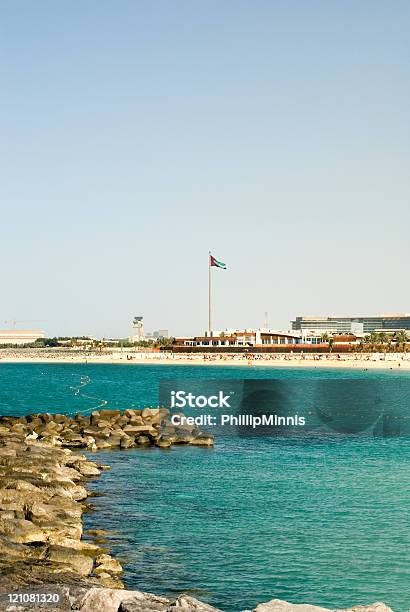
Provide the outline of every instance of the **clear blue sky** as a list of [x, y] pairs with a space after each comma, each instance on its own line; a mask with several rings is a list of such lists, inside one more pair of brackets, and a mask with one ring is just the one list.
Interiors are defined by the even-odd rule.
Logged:
[[147, 329], [168, 328], [176, 335], [196, 333], [207, 327], [207, 250], [228, 264], [228, 271], [214, 270], [214, 328], [259, 326], [268, 310], [270, 326], [285, 328], [295, 315], [375, 313], [410, 310], [409, 256], [410, 200], [410, 3], [406, 1], [299, 0], [109, 1], [0, 1], [0, 134], [1, 281], [0, 320], [43, 321], [19, 327], [43, 326], [48, 334], [127, 335], [132, 315], [144, 315]]

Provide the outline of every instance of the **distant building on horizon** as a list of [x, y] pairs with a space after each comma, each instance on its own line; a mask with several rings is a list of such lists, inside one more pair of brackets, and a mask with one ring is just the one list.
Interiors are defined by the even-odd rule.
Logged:
[[133, 320], [132, 329], [130, 337], [129, 336], [129, 341], [133, 343], [138, 342], [144, 339], [144, 331], [143, 316], [135, 316]]
[[160, 339], [162, 338], [167, 339], [169, 336], [169, 331], [166, 329], [160, 329], [156, 331], [153, 331], [152, 336], [152, 337], [156, 339]]
[[402, 314], [389, 314], [376, 316], [346, 317], [329, 316], [325, 317], [314, 317], [298, 316], [291, 322], [292, 330], [301, 332], [303, 336], [311, 333], [320, 334], [324, 333], [337, 334], [353, 334], [358, 335], [369, 334], [373, 332], [388, 332], [392, 333], [403, 330], [410, 331], [410, 313], [404, 313]]
[[0, 345], [5, 345], [9, 344], [18, 345], [29, 344], [33, 343], [37, 340], [45, 337], [45, 334], [43, 330], [21, 330], [13, 329], [11, 330], [0, 330]]

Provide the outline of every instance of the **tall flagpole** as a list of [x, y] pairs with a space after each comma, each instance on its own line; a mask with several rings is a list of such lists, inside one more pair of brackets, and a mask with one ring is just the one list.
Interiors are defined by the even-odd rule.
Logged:
[[211, 254], [209, 250], [208, 265], [208, 329], [210, 336], [211, 334], [211, 326], [212, 322], [211, 311]]

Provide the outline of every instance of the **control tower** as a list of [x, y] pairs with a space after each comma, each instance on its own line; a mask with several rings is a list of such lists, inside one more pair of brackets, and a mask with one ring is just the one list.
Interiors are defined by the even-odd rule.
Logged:
[[130, 342], [138, 342], [144, 339], [144, 333], [143, 316], [135, 316], [133, 320], [131, 333], [130, 338]]

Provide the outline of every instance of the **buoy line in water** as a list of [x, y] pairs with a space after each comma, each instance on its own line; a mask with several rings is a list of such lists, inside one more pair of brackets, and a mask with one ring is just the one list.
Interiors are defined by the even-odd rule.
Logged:
[[[74, 392], [74, 396], [81, 397], [85, 399], [95, 400], [99, 402], [97, 405], [81, 410], [76, 410], [76, 413], [82, 414], [84, 413], [102, 408], [108, 404], [108, 400], [98, 397], [87, 394], [82, 391], [83, 388], [89, 385], [92, 381], [90, 377], [86, 375], [80, 375], [80, 382], [78, 386], [70, 386], [70, 389]], [[73, 376], [77, 376], [74, 373]]]
[[[83, 392], [82, 389], [83, 389], [92, 383], [92, 379], [87, 375], [80, 375], [80, 381], [78, 385], [73, 385], [69, 387], [73, 392], [75, 397], [87, 399], [94, 400], [98, 402], [95, 406], [89, 407], [82, 410], [76, 410], [76, 413], [81, 414], [87, 413], [90, 411], [101, 409], [108, 405], [109, 403], [118, 406], [122, 406], [126, 403], [129, 408], [136, 408], [136, 406], [132, 401], [132, 403], [123, 401], [113, 400], [107, 400], [100, 397], [91, 395]], [[72, 374], [72, 376], [79, 376], [78, 374]]]

